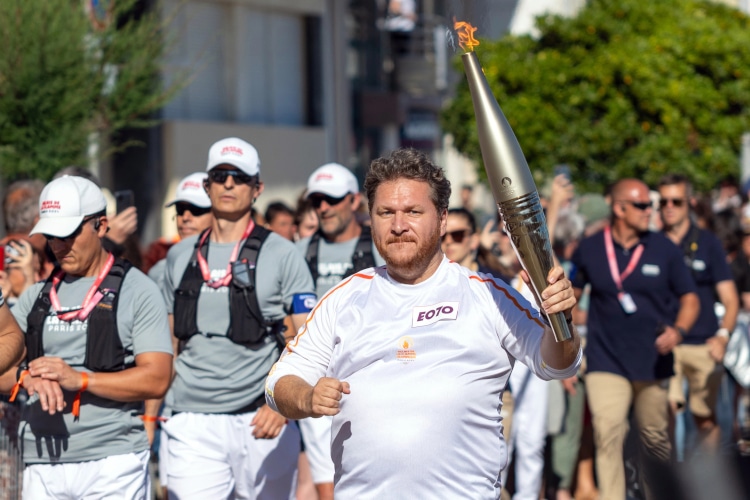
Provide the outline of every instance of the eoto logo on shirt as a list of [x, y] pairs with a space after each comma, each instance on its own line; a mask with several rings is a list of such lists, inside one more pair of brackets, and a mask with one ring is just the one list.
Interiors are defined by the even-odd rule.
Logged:
[[445, 320], [456, 320], [459, 302], [444, 302], [435, 305], [414, 307], [412, 315], [412, 327], [418, 327], [430, 325], [438, 321]]

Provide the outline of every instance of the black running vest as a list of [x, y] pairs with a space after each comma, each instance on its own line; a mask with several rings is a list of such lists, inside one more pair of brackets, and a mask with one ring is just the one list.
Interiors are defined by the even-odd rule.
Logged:
[[[132, 266], [128, 261], [117, 258], [108, 274], [101, 283], [99, 289], [103, 297], [93, 310], [87, 319], [87, 336], [84, 366], [94, 372], [115, 372], [134, 366], [133, 362], [125, 364], [125, 357], [133, 353], [124, 348], [119, 335], [116, 318], [121, 286], [125, 276]], [[27, 363], [34, 359], [44, 356], [43, 335], [43, 327], [51, 306], [49, 295], [52, 287], [52, 277], [60, 270], [56, 268], [41, 290], [27, 317], [27, 329], [25, 337]]]
[[[351, 258], [352, 266], [342, 278], [346, 278], [352, 275], [356, 272], [375, 266], [375, 261], [372, 249], [372, 239], [370, 227], [366, 226], [362, 226], [362, 230], [353, 254]], [[306, 256], [306, 261], [313, 278], [313, 282], [317, 287], [317, 281], [319, 276], [318, 265], [318, 255], [319, 243], [321, 236], [318, 230], [310, 239]]]
[[[236, 343], [252, 349], [257, 349], [265, 345], [265, 337], [271, 336], [283, 345], [284, 320], [267, 321], [263, 318], [257, 296], [255, 284], [255, 268], [259, 252], [270, 231], [257, 224], [244, 244], [237, 258], [238, 262], [244, 263], [247, 267], [248, 280], [243, 283], [233, 277], [229, 285], [230, 321], [226, 336]], [[176, 338], [183, 342], [200, 332], [197, 325], [198, 300], [204, 281], [197, 259], [197, 252], [201, 251], [207, 261], [209, 238], [201, 249], [199, 247], [205, 231], [198, 237], [192, 257], [175, 292], [174, 305], [174, 333]]]

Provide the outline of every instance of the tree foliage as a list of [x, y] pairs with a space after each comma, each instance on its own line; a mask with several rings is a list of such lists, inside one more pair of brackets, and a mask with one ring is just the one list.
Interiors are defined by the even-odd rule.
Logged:
[[[507, 36], [495, 42], [484, 40], [476, 50], [494, 94], [514, 130], [537, 181], [550, 174], [557, 163], [569, 163], [576, 184], [593, 190], [622, 177], [637, 177], [653, 185], [665, 172], [682, 172], [692, 178], [700, 190], [713, 187], [721, 176], [738, 174], [741, 135], [750, 130], [750, 20], [741, 12], [717, 3], [695, 0], [591, 0], [575, 19], [550, 16], [539, 18], [540, 38]], [[442, 116], [444, 129], [454, 135], [456, 147], [470, 158], [481, 161], [471, 98], [465, 78]]]
[[[2, 0], [0, 4], [0, 148], [0, 175], [7, 180], [25, 177], [48, 179], [59, 169], [68, 165], [87, 163], [87, 150], [92, 132], [110, 139], [118, 146], [117, 132], [127, 129], [153, 125], [155, 113], [177, 91], [177, 87], [162, 89], [159, 72], [165, 45], [164, 27], [157, 11], [141, 12], [139, 0], [116, 0], [91, 2], [99, 6], [98, 18], [85, 10], [82, 0]], [[103, 155], [111, 153], [110, 149], [102, 151]]]

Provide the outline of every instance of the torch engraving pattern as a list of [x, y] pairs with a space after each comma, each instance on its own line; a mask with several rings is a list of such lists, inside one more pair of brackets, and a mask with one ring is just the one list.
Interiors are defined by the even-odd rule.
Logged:
[[[547, 285], [546, 276], [554, 264], [552, 251], [546, 222], [537, 191], [534, 191], [518, 198], [498, 203], [498, 210], [505, 224], [505, 229], [510, 239], [512, 245], [520, 261], [530, 277], [532, 285], [538, 296]], [[557, 341], [565, 340], [571, 337], [567, 323], [562, 312], [547, 316]]]

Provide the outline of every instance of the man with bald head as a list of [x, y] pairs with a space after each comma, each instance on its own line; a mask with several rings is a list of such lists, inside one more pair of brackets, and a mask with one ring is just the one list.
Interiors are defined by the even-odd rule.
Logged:
[[578, 298], [587, 283], [592, 287], [588, 320], [587, 369], [586, 384], [595, 435], [597, 476], [601, 497], [614, 500], [625, 499], [626, 491], [623, 458], [623, 444], [628, 431], [628, 416], [632, 406], [646, 466], [640, 468], [646, 475], [647, 497], [656, 498], [653, 471], [662, 470], [654, 465], [669, 463], [671, 451], [668, 429], [668, 381], [673, 372], [672, 349], [679, 344], [698, 317], [699, 303], [694, 282], [684, 264], [680, 249], [661, 233], [649, 232], [649, 221], [653, 209], [648, 186], [638, 179], [622, 179], [613, 186], [610, 224], [601, 231], [583, 240], [572, 258], [574, 267], [571, 278]]

